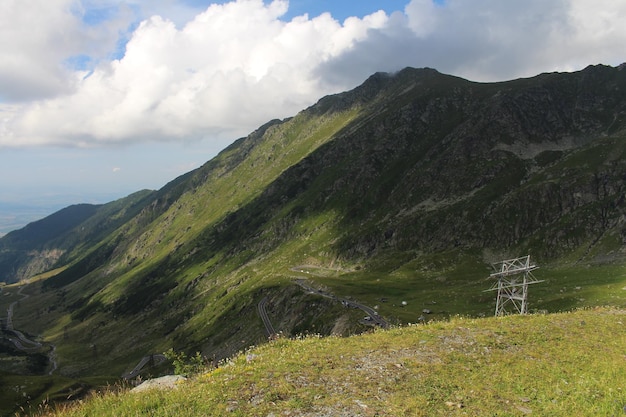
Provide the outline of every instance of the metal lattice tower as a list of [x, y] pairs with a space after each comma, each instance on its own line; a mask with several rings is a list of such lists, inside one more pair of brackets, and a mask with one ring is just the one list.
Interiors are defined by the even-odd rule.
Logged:
[[490, 274], [490, 278], [495, 278], [496, 281], [488, 291], [498, 290], [495, 311], [495, 316], [501, 316], [512, 313], [527, 314], [527, 305], [528, 285], [542, 282], [542, 280], [536, 280], [531, 272], [539, 267], [530, 263], [530, 255], [527, 256], [503, 261], [493, 265], [496, 272]]

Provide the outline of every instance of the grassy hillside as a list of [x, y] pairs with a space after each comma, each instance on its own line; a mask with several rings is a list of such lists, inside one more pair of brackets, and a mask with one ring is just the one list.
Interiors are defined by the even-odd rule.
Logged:
[[[14, 326], [54, 347], [58, 366], [52, 374], [78, 381], [96, 377], [100, 381], [117, 381], [145, 356], [173, 349], [190, 353], [197, 351], [216, 361], [268, 339], [258, 310], [262, 299], [275, 328], [287, 336], [305, 334], [353, 334], [369, 330], [360, 310], [348, 309], [334, 299], [305, 291], [294, 280], [305, 278], [318, 289], [374, 307], [392, 324], [415, 323], [428, 309], [427, 321], [447, 320], [457, 315], [477, 317], [493, 315], [495, 295], [486, 291], [492, 262], [529, 254], [540, 267], [538, 278], [544, 281], [530, 288], [530, 311], [560, 312], [582, 307], [610, 305], [626, 308], [626, 182], [626, 99], [626, 71], [598, 65], [575, 73], [556, 73], [502, 83], [475, 83], [428, 69], [406, 69], [395, 74], [375, 74], [353, 91], [327, 97], [290, 119], [272, 121], [234, 143], [203, 166], [172, 181], [159, 191], [142, 193], [97, 209], [97, 213], [42, 246], [49, 250], [65, 243], [54, 270], [20, 290], [26, 295], [15, 308]], [[0, 312], [16, 300], [17, 286], [8, 286], [6, 297], [0, 297]]]
[[66, 265], [81, 257], [100, 241], [105, 238], [116, 229], [134, 217], [154, 193], [146, 189], [109, 203], [101, 205], [81, 204], [70, 206], [40, 220], [30, 223], [23, 228], [9, 233], [0, 239], [0, 276], [3, 282], [11, 283], [26, 279], [59, 266]]
[[302, 416], [425, 416], [486, 415], [613, 416], [622, 415], [626, 406], [626, 311], [617, 309], [597, 308], [567, 313], [478, 319], [454, 318], [449, 321], [404, 327], [346, 338], [330, 337], [311, 337], [295, 340], [282, 339], [249, 350], [221, 363], [218, 368], [205, 371], [178, 385], [174, 390], [133, 393], [126, 390], [95, 394], [80, 405], [73, 404], [45, 414], [65, 417], [90, 415], [107, 416], [224, 416], [279, 415]]
[[[44, 364], [44, 376], [31, 376], [25, 371], [29, 358], [23, 354], [0, 352], [0, 364], [13, 364], [12, 370], [4, 367], [0, 371], [0, 381], [3, 387], [20, 387], [15, 391], [3, 390], [8, 396], [0, 409], [0, 415], [9, 415], [15, 404], [37, 404], [46, 399], [61, 399], [82, 394], [91, 387], [116, 385], [122, 373], [127, 372], [147, 353], [163, 352], [173, 346], [164, 339], [159, 347], [143, 345], [134, 336], [138, 329], [146, 332], [153, 329], [145, 325], [153, 318], [146, 310], [129, 318], [122, 318], [109, 323], [84, 320], [78, 329], [74, 329], [69, 318], [56, 324], [64, 312], [54, 305], [62, 301], [53, 293], [47, 293], [51, 298], [37, 298], [43, 305], [30, 304], [30, 297], [16, 306], [17, 327], [30, 329], [30, 335], [42, 334], [51, 329], [59, 333], [56, 355], [66, 371], [48, 376], [49, 365]], [[426, 329], [454, 319], [460, 314], [472, 317], [493, 315], [495, 294], [485, 291], [491, 284], [485, 264], [468, 255], [461, 257], [448, 253], [437, 257], [422, 258], [384, 277], [381, 273], [306, 265], [284, 271], [284, 276], [305, 279], [314, 285], [378, 308], [379, 312], [392, 323], [417, 323], [424, 309], [431, 310], [426, 319], [431, 323]], [[274, 326], [288, 335], [313, 333], [346, 335], [366, 331], [371, 328], [359, 323], [365, 314], [359, 310], [347, 309], [340, 304], [314, 294], [306, 294], [299, 286], [274, 286], [247, 300], [237, 297], [239, 308], [227, 313], [231, 315], [229, 319], [217, 323], [213, 337], [218, 348], [205, 354], [210, 362], [215, 358], [226, 357], [244, 346], [263, 344], [266, 340], [261, 321], [257, 313], [257, 299], [268, 297], [268, 313]], [[529, 288], [530, 311], [567, 311], [588, 306], [614, 305], [626, 309], [626, 267], [619, 265], [557, 267], [542, 266], [534, 275], [545, 281]], [[0, 305], [20, 299], [16, 294], [17, 286], [8, 286], [3, 289]], [[201, 349], [201, 343], [190, 347], [183, 342], [194, 339], [187, 337], [175, 348], [191, 353]], [[612, 329], [603, 335], [606, 341], [623, 338], [620, 329]], [[144, 378], [170, 372], [165, 368], [145, 370], [142, 374]], [[79, 368], [91, 365], [93, 377], [81, 376]], [[33, 282], [22, 293], [36, 294], [39, 283]], [[534, 320], [550, 321], [562, 315], [534, 316]], [[491, 324], [493, 319], [475, 320], [476, 325]], [[108, 356], [113, 352], [118, 362], [113, 364]], [[239, 343], [233, 343], [230, 334], [239, 336]], [[162, 317], [160, 323], [167, 326], [167, 317]], [[525, 320], [511, 317], [502, 320]], [[198, 317], [207, 312], [198, 311]], [[44, 353], [50, 347], [46, 343]]]

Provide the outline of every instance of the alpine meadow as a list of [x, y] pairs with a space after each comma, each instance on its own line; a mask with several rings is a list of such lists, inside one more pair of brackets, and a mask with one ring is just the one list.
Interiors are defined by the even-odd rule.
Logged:
[[[0, 345], [0, 414], [29, 413], [68, 415], [289, 415], [293, 416], [454, 415], [623, 415], [626, 408], [626, 168], [626, 65], [616, 67], [597, 65], [572, 73], [550, 73], [498, 83], [477, 83], [426, 68], [374, 74], [353, 90], [325, 97], [289, 119], [270, 121], [228, 147], [201, 167], [172, 180], [160, 190], [143, 190], [104, 205], [72, 205], [0, 238], [2, 334]], [[529, 315], [494, 317], [493, 264], [528, 254], [540, 268], [533, 273], [540, 282], [528, 289]], [[190, 378], [175, 390], [127, 393], [131, 382], [169, 374], [174, 369]], [[79, 398], [83, 405], [66, 405]]]

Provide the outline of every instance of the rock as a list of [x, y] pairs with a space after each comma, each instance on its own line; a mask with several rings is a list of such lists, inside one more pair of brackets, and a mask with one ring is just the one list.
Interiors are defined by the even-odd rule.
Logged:
[[366, 404], [359, 400], [354, 400], [356, 404], [364, 410], [367, 410], [369, 408]]
[[180, 375], [169, 375], [153, 379], [147, 380], [131, 390], [131, 392], [140, 392], [151, 389], [163, 389], [167, 390], [176, 389], [178, 384], [182, 381], [188, 379]]

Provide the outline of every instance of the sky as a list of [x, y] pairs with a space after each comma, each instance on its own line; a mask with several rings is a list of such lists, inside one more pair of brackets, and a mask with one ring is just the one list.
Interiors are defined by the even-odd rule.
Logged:
[[325, 95], [353, 89], [376, 71], [394, 72], [407, 66], [428, 67], [475, 81], [489, 82], [532, 76], [543, 72], [580, 70], [591, 64], [620, 65], [626, 58], [626, 1], [604, 0], [253, 0], [214, 1], [192, 0], [1, 0], [0, 11], [0, 212], [3, 204], [67, 206], [78, 202], [104, 203], [142, 189], [158, 189], [172, 179], [203, 164], [236, 139], [246, 135], [271, 119], [291, 117]]

